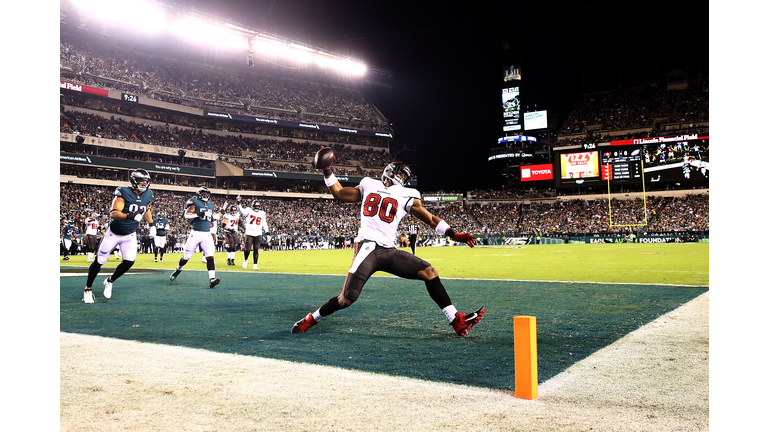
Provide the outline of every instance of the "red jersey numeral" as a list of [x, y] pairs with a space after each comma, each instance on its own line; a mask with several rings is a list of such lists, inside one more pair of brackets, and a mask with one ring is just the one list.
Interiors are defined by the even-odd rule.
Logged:
[[365, 205], [363, 209], [363, 216], [373, 217], [378, 215], [381, 220], [387, 223], [394, 221], [398, 208], [398, 204], [396, 200], [390, 197], [382, 198], [379, 194], [372, 193], [366, 198]]

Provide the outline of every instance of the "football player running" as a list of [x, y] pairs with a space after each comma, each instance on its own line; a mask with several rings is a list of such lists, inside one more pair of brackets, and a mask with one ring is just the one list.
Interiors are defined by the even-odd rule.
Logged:
[[[218, 222], [222, 217], [222, 213], [216, 209], [214, 205], [211, 221], [210, 233], [213, 240], [214, 248], [214, 253], [216, 249], [216, 241], [218, 230]], [[206, 258], [204, 252], [201, 260], [202, 263], [207, 263]], [[226, 201], [222, 208], [223, 210], [226, 206]]]
[[260, 208], [260, 204], [256, 199], [252, 200], [250, 207], [241, 207], [242, 198], [238, 195], [236, 199], [238, 209], [244, 219], [245, 232], [244, 245], [244, 260], [242, 266], [243, 269], [247, 269], [248, 261], [252, 247], [254, 256], [253, 261], [253, 270], [261, 270], [258, 266], [259, 253], [259, 249], [263, 239], [263, 235], [269, 235], [269, 231], [265, 211]]
[[424, 260], [395, 246], [400, 220], [409, 213], [425, 223], [442, 235], [446, 235], [455, 241], [465, 243], [471, 247], [475, 246], [475, 237], [465, 233], [457, 233], [442, 219], [431, 214], [422, 204], [418, 190], [406, 186], [411, 176], [410, 168], [403, 163], [393, 162], [384, 169], [381, 180], [366, 177], [355, 187], [342, 187], [329, 167], [318, 166], [323, 172], [326, 185], [335, 199], [345, 202], [361, 202], [361, 223], [355, 242], [355, 254], [340, 294], [331, 298], [317, 310], [308, 314], [292, 326], [291, 333], [303, 333], [322, 319], [339, 310], [349, 306], [357, 300], [367, 280], [378, 271], [384, 271], [402, 278], [423, 280], [430, 296], [442, 311], [457, 334], [462, 337], [482, 319], [485, 311], [484, 307], [466, 315], [458, 312], [452, 303], [434, 267]]
[[214, 211], [214, 205], [210, 202], [211, 194], [209, 188], [203, 186], [198, 189], [195, 196], [186, 201], [186, 210], [184, 215], [191, 225], [191, 230], [185, 245], [184, 252], [175, 271], [171, 274], [170, 278], [171, 282], [177, 278], [188, 261], [193, 255], [198, 246], [202, 249], [206, 261], [209, 278], [209, 288], [213, 288], [221, 282], [215, 275], [215, 266], [214, 259], [215, 245], [210, 232], [212, 218]]
[[141, 221], [146, 221], [150, 227], [154, 226], [152, 215], [148, 207], [153, 195], [150, 185], [151, 181], [149, 173], [143, 169], [136, 169], [130, 175], [130, 187], [124, 186], [116, 188], [111, 206], [109, 223], [103, 238], [99, 245], [96, 258], [89, 268], [83, 299], [84, 303], [94, 303], [94, 295], [92, 291], [92, 285], [101, 268], [107, 261], [111, 252], [116, 249], [120, 249], [122, 256], [122, 261], [115, 269], [112, 275], [104, 280], [104, 297], [108, 299], [112, 296], [113, 283], [121, 276], [131, 268], [135, 261], [137, 253], [137, 238], [136, 231]]

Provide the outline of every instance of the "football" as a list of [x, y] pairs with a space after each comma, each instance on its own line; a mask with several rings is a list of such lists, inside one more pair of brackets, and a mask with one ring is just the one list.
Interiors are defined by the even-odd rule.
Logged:
[[328, 147], [323, 147], [316, 153], [313, 162], [313, 168], [318, 169], [325, 169], [331, 166], [331, 164], [335, 161], [335, 157], [333, 149]]

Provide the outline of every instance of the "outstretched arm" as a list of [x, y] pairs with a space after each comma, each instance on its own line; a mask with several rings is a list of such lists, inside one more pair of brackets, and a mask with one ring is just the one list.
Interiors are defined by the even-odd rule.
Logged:
[[470, 247], [474, 247], [476, 237], [466, 233], [456, 233], [454, 229], [449, 226], [444, 220], [432, 214], [424, 207], [419, 199], [414, 199], [410, 212], [416, 217], [437, 231], [441, 235], [445, 235], [451, 238], [452, 240], [465, 243]]
[[[343, 187], [338, 181], [334, 181], [336, 182], [327, 187], [334, 197], [334, 198], [340, 201], [347, 202], [358, 202], [362, 200], [362, 195], [358, 187]], [[326, 178], [326, 184], [328, 184], [328, 178]], [[335, 175], [332, 179], [335, 180]]]

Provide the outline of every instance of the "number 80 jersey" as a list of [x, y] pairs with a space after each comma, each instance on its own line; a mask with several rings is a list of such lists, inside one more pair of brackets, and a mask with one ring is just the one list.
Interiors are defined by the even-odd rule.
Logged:
[[420, 194], [416, 189], [393, 185], [388, 188], [379, 180], [367, 177], [362, 179], [358, 187], [362, 196], [360, 229], [355, 241], [370, 240], [374, 241], [381, 246], [395, 248], [395, 240], [397, 236], [399, 223], [409, 212], [414, 199], [420, 199]]

